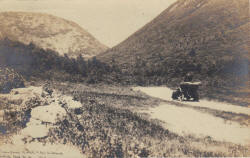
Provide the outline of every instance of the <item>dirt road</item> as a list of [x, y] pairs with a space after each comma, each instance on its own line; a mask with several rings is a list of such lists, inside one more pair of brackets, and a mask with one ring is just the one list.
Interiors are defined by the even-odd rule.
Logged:
[[[164, 122], [164, 127], [180, 135], [193, 135], [197, 137], [206, 137], [208, 136], [215, 140], [236, 143], [236, 144], [249, 145], [250, 143], [250, 127], [242, 125], [235, 121], [226, 121], [221, 117], [216, 117], [205, 111], [201, 111], [191, 107], [197, 107], [206, 108], [208, 112], [210, 110], [214, 110], [224, 112], [228, 112], [234, 114], [239, 114], [250, 115], [250, 108], [233, 105], [214, 101], [200, 100], [200, 102], [184, 102], [172, 101], [171, 94], [172, 94], [172, 90], [166, 87], [137, 87], [133, 90], [138, 90], [145, 93], [150, 96], [162, 99], [169, 102], [163, 103], [158, 106], [145, 109], [141, 110], [140, 112], [146, 113], [150, 114], [151, 118], [160, 120]], [[185, 106], [174, 106], [177, 102]]]

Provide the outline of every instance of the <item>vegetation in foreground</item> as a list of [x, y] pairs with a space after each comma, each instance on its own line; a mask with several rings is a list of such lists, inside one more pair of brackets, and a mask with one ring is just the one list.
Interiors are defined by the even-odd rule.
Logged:
[[[203, 139], [190, 136], [179, 136], [163, 128], [158, 121], [151, 120], [144, 116], [133, 111], [135, 106], [142, 107], [158, 103], [161, 101], [151, 98], [146, 98], [144, 94], [136, 93], [125, 87], [122, 88], [106, 86], [105, 91], [103, 91], [104, 85], [94, 85], [90, 86], [68, 83], [55, 83], [45, 85], [44, 89], [52, 94], [55, 89], [66, 95], [73, 95], [74, 100], [80, 101], [83, 107], [76, 110], [69, 109], [62, 102], [61, 105], [67, 112], [67, 116], [57, 122], [55, 127], [51, 128], [48, 137], [29, 140], [30, 141], [37, 141], [45, 143], [55, 143], [72, 144], [78, 147], [88, 157], [149, 157], [158, 156], [160, 157], [175, 156], [246, 156], [250, 153], [247, 147], [224, 142], [217, 142], [208, 137]], [[19, 115], [13, 115], [18, 118], [11, 119], [11, 113], [6, 113], [7, 117], [10, 121], [9, 125], [5, 132], [10, 135], [25, 127], [25, 122], [29, 117], [29, 112], [33, 107], [42, 106], [46, 102], [42, 102], [39, 96], [26, 101], [24, 109], [20, 108], [18, 111], [14, 111]], [[1, 109], [7, 109], [13, 106], [13, 101], [5, 101], [1, 100]], [[22, 101], [14, 103], [21, 105]]]
[[12, 90], [11, 89], [15, 88], [19, 88], [24, 87], [24, 80], [22, 76], [22, 75], [19, 74], [13, 69], [5, 67], [1, 67], [0, 65], [0, 93], [8, 93]]

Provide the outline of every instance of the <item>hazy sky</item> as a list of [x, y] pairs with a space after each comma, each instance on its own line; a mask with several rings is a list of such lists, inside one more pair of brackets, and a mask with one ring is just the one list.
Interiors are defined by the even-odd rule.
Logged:
[[171, 4], [177, 0], [0, 0], [0, 11], [21, 11], [40, 12], [44, 12], [71, 20], [77, 23], [94, 36], [101, 42], [107, 46], [111, 47], [119, 43], [124, 40], [133, 33], [157, 16]]

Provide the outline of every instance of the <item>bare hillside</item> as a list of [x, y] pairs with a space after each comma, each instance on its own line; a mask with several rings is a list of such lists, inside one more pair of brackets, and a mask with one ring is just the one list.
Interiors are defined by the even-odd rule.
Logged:
[[62, 55], [66, 53], [69, 57], [75, 57], [81, 54], [85, 57], [90, 57], [102, 52], [108, 48], [102, 44], [97, 40], [89, 33], [75, 23], [61, 18], [46, 14], [39, 13], [17, 12], [2, 12], [0, 15], [0, 39], [8, 38], [14, 41], [18, 41], [27, 44], [31, 42], [40, 47], [44, 49], [50, 49], [55, 51]]

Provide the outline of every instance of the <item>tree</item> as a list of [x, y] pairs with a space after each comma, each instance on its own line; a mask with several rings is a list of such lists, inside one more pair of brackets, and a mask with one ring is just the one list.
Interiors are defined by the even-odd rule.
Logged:
[[85, 77], [87, 76], [87, 69], [86, 62], [82, 56], [81, 54], [77, 57], [76, 62], [77, 60], [78, 69], [81, 75]]

